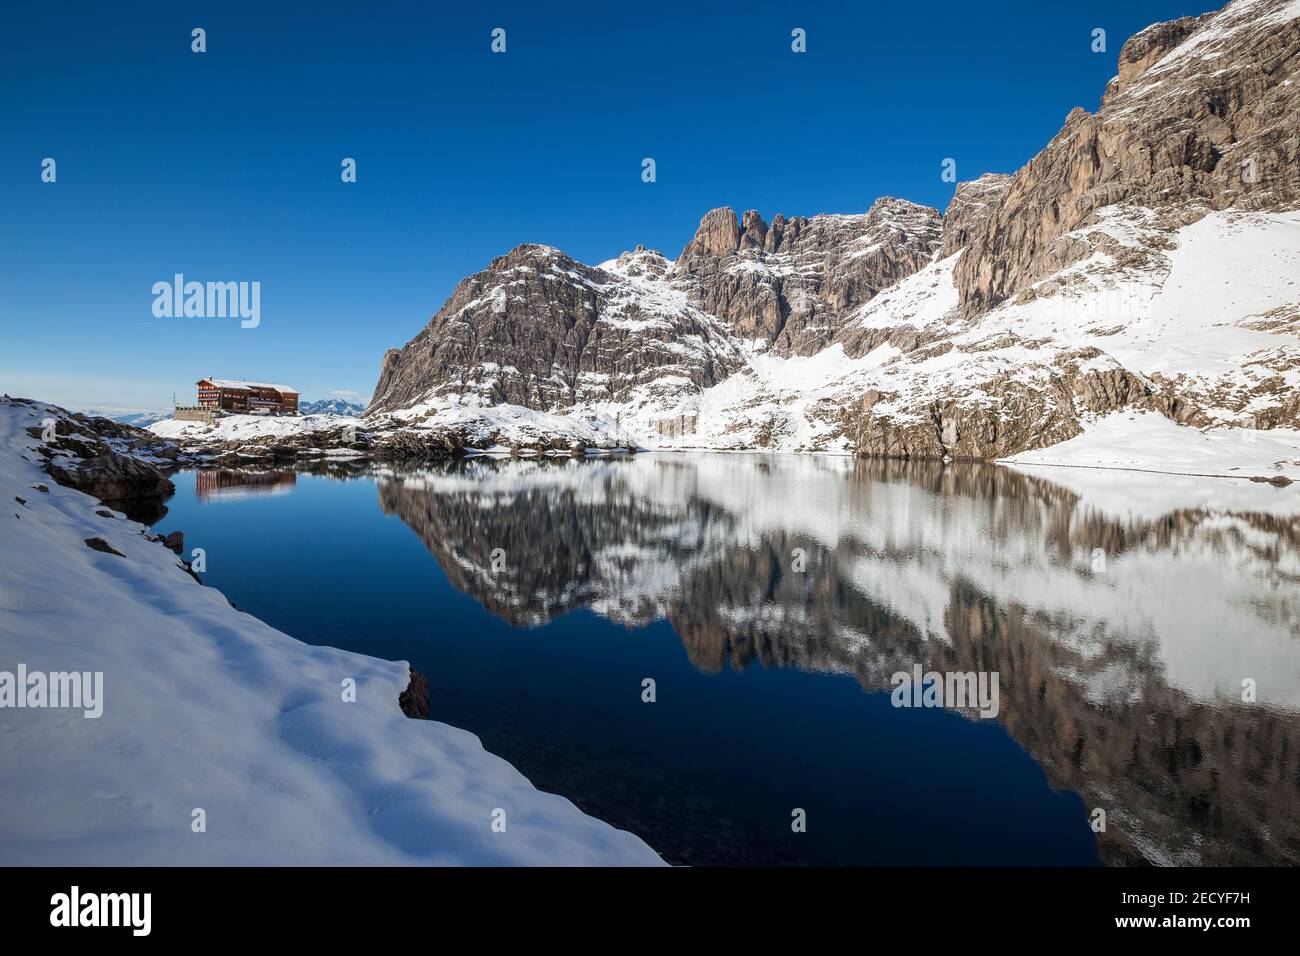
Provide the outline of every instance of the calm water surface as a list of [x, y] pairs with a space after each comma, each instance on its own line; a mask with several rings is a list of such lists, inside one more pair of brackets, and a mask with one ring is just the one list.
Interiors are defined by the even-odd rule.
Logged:
[[[1095, 472], [736, 455], [643, 455], [614, 461], [471, 460], [404, 470], [333, 465], [307, 470], [185, 472], [157, 530], [179, 529], [208, 556], [204, 578], [242, 608], [301, 640], [410, 662], [429, 677], [432, 717], [472, 731], [537, 785], [644, 839], [675, 864], [904, 864], [1297, 863], [1300, 853], [1300, 492], [1244, 483]], [[998, 672], [1001, 708], [995, 720], [956, 710], [892, 707], [890, 676], [917, 664], [928, 670]], [[791, 832], [794, 809], [806, 811], [807, 832]], [[655, 680], [656, 702], [642, 702], [643, 679]]]

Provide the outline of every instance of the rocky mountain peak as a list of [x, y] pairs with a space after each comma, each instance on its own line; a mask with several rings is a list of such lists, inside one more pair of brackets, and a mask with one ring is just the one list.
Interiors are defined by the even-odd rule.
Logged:
[[673, 265], [658, 252], [641, 248], [595, 267], [582, 264], [554, 247], [527, 242], [492, 260], [486, 269], [462, 281], [424, 329], [401, 349], [386, 352], [368, 414], [425, 404], [433, 408], [467, 399], [486, 404], [511, 404], [546, 411], [566, 408], [583, 401], [626, 400], [633, 389], [669, 374], [678, 389], [711, 386], [742, 363], [739, 352], [715, 320], [689, 307], [683, 294], [673, 292], [665, 278]]
[[637, 245], [632, 251], [624, 252], [615, 259], [604, 262], [598, 267], [602, 270], [623, 278], [638, 278], [663, 279], [672, 267], [673, 263], [657, 250], [647, 249], [642, 245]]
[[540, 267], [547, 268], [553, 264], [558, 264], [565, 267], [582, 265], [557, 248], [539, 243], [521, 243], [505, 254], [493, 258], [488, 267], [487, 272], [501, 272], [523, 266], [531, 268]]
[[1130, 38], [1122, 47], [1119, 58], [1118, 74], [1107, 88], [1106, 96], [1110, 97], [1131, 88], [1136, 80], [1145, 74], [1147, 70], [1185, 40], [1201, 25], [1202, 21], [1214, 14], [1198, 17], [1186, 17], [1176, 20], [1154, 24]]
[[756, 210], [745, 211], [741, 224], [741, 231], [739, 237], [739, 248], [763, 249], [768, 230], [768, 226]]
[[957, 266], [955, 276], [964, 312], [974, 317], [1030, 288], [1035, 282], [1092, 254], [1086, 243], [1061, 240], [1088, 222], [1097, 210], [1123, 202], [1140, 205], [1183, 224], [1213, 210], [1232, 208], [1278, 211], [1300, 204], [1300, 11], [1294, 0], [1238, 0], [1215, 13], [1154, 25], [1131, 39], [1121, 51], [1119, 75], [1111, 82], [1096, 115], [1077, 108], [1068, 115], [1064, 129], [1011, 180], [997, 209], [980, 228], [969, 230], [969, 249]]
[[876, 221], [888, 217], [899, 218], [897, 217], [919, 214], [928, 218], [934, 213], [933, 209], [903, 198], [888, 196], [882, 196], [874, 200], [867, 213], [868, 218]]
[[1296, 387], [1294, 265], [1300, 244], [1294, 225], [1300, 196], [1300, 0], [1238, 0], [1220, 12], [1152, 26], [1124, 44], [1117, 72], [1095, 114], [1076, 106], [1045, 148], [1013, 175], [989, 174], [957, 186], [945, 214], [892, 196], [878, 199], [863, 213], [765, 218], [756, 210], [711, 209], [674, 262], [641, 247], [591, 268], [546, 245], [522, 244], [461, 283], [421, 334], [386, 355], [372, 410], [470, 398], [549, 411], [579, 406], [610, 413], [648, 439], [712, 447], [781, 447], [909, 457], [998, 457], [1078, 436], [1085, 418], [1139, 405], [1179, 423], [1273, 428], [1300, 424]]
[[740, 226], [735, 212], [729, 207], [718, 207], [707, 212], [701, 219], [695, 235], [679, 256], [679, 260], [704, 256], [723, 256], [735, 251], [739, 244]]

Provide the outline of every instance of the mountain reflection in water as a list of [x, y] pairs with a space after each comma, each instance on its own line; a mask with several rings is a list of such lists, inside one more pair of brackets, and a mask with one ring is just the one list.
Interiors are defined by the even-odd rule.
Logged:
[[[645, 455], [628, 460], [590, 462], [482, 459], [377, 475], [381, 507], [413, 528], [455, 586], [513, 625], [536, 626], [579, 606], [628, 626], [666, 618], [701, 672], [761, 665], [852, 674], [867, 691], [889, 690], [889, 675], [918, 663], [934, 671], [998, 671], [1003, 726], [1044, 768], [1053, 787], [1077, 791], [1087, 808], [1107, 811], [1098, 847], [1106, 863], [1293, 864], [1300, 860], [1300, 498], [1295, 491], [1222, 481], [1055, 469], [1048, 479], [998, 466], [784, 457]], [[1256, 683], [1256, 702], [1242, 702], [1246, 680]], [[806, 557], [802, 574], [792, 570], [798, 548]]]

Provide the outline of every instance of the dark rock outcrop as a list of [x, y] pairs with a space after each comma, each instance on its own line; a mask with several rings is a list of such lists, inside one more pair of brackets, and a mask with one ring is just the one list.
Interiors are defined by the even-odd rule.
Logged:
[[373, 446], [370, 452], [372, 458], [379, 461], [428, 460], [458, 457], [464, 453], [466, 446], [465, 437], [444, 429], [420, 432], [395, 431], [385, 436]]
[[44, 469], [57, 482], [84, 492], [105, 502], [126, 502], [140, 500], [159, 500], [174, 493], [174, 486], [165, 473], [177, 468], [179, 451], [175, 445], [149, 432], [107, 419], [68, 412], [54, 406], [44, 406], [48, 414], [42, 424], [28, 427], [28, 434], [42, 441], [37, 451], [45, 460]]
[[418, 670], [410, 668], [410, 681], [406, 689], [399, 694], [399, 707], [408, 718], [417, 719], [429, 719], [429, 685], [427, 677]]
[[85, 539], [84, 543], [90, 548], [97, 551], [118, 556], [124, 556], [121, 552], [112, 547], [106, 540], [100, 537], [93, 537]]

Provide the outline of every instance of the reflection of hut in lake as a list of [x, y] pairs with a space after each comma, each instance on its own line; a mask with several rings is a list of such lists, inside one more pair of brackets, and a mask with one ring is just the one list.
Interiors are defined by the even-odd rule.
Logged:
[[292, 490], [296, 483], [296, 472], [289, 470], [251, 471], [223, 469], [199, 471], [195, 477], [195, 493], [197, 498], [228, 497], [252, 494], [271, 494], [286, 493]]

